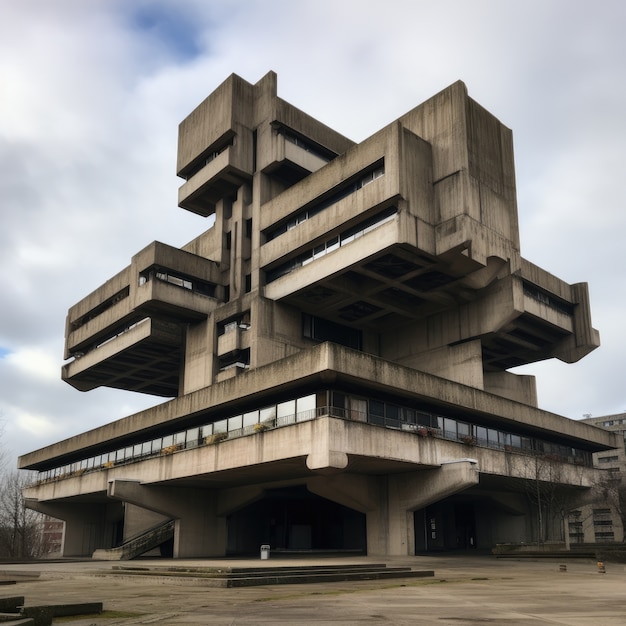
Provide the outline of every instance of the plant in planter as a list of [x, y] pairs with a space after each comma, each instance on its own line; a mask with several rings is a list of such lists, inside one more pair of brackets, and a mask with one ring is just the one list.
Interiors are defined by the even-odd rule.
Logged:
[[220, 433], [216, 433], [205, 438], [205, 443], [210, 444], [215, 444], [227, 439], [228, 435], [228, 433], [224, 432]]
[[263, 432], [267, 430], [269, 426], [265, 423], [255, 423], [253, 429], [255, 433], [258, 433]]
[[461, 438], [462, 442], [468, 445], [475, 445], [476, 441], [474, 437], [470, 435], [466, 435]]

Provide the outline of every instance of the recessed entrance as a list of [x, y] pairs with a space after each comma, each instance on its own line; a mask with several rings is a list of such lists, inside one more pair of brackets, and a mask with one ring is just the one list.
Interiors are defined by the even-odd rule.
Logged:
[[414, 515], [415, 539], [415, 545], [416, 553], [433, 551], [464, 550], [477, 548], [476, 524], [474, 503], [470, 501], [449, 499], [432, 505], [424, 509], [416, 511]]
[[232, 555], [257, 554], [261, 544], [270, 544], [272, 552], [292, 553], [321, 552], [335, 552], [366, 553], [366, 536], [365, 515], [311, 493], [304, 485], [266, 491], [263, 498], [230, 515], [227, 521], [228, 537], [227, 552]]

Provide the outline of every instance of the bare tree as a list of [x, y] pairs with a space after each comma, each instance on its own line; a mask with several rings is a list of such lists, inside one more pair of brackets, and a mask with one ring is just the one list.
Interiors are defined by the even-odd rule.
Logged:
[[[563, 540], [568, 544], [569, 540], [568, 518], [570, 510], [576, 507], [582, 495], [581, 490], [570, 482], [577, 468], [569, 465], [566, 471], [562, 459], [555, 455], [530, 453], [515, 455], [515, 461], [511, 465], [518, 477], [515, 483], [520, 484], [535, 514], [534, 532], [537, 543], [541, 544], [546, 541]], [[580, 468], [580, 485], [582, 486], [583, 472], [584, 468]], [[569, 475], [566, 481], [565, 471]]]
[[27, 473], [9, 472], [5, 471], [0, 474], [0, 557], [25, 559], [36, 558], [41, 556], [43, 520], [42, 515], [25, 507], [22, 494], [22, 490], [31, 479]]

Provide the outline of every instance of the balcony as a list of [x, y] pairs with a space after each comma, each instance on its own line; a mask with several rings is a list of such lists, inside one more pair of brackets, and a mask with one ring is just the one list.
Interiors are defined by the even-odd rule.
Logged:
[[133, 257], [131, 265], [71, 309], [68, 314], [65, 357], [75, 359], [63, 368], [63, 380], [84, 391], [98, 386], [107, 386], [151, 393], [161, 396], [176, 396], [178, 391], [178, 378], [183, 338], [183, 326], [206, 318], [218, 305], [220, 270], [216, 263], [198, 256], [155, 242]]
[[252, 153], [252, 140], [245, 135], [237, 137], [237, 145], [230, 146], [217, 154], [192, 176], [179, 188], [178, 197], [178, 203], [180, 207], [206, 217], [214, 213], [218, 201], [226, 197], [232, 196], [242, 184], [251, 180], [253, 172]]
[[128, 327], [82, 356], [78, 356], [62, 367], [62, 379], [83, 392], [101, 386], [130, 390], [166, 397], [172, 397], [178, 395], [180, 362], [182, 355], [184, 335], [179, 325], [148, 318], [144, 319]]

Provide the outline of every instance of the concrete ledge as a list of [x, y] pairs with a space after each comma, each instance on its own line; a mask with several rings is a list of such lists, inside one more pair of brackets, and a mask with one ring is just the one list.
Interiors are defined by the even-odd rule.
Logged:
[[[254, 586], [292, 584], [304, 584], [328, 582], [345, 582], [350, 581], [424, 577], [434, 577], [434, 570], [414, 570], [409, 567], [388, 567], [384, 564], [358, 565], [300, 566], [288, 567], [216, 568], [145, 568], [116, 566], [107, 573], [120, 577], [131, 579], [139, 575], [171, 584], [197, 584], [212, 587], [228, 588]], [[107, 575], [101, 571], [100, 575]]]

